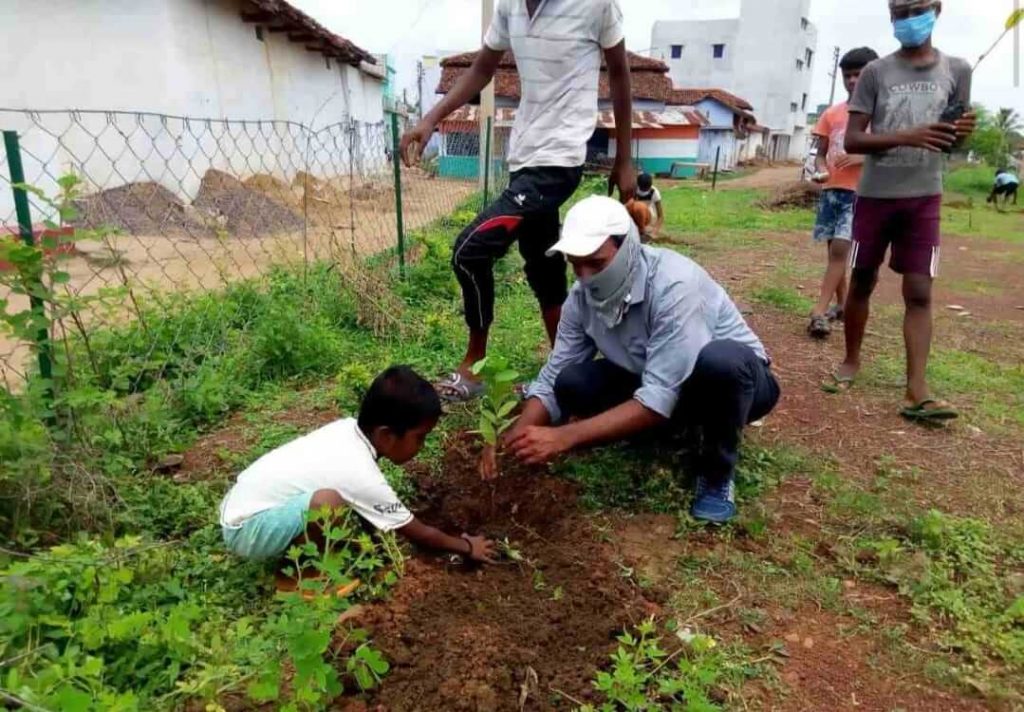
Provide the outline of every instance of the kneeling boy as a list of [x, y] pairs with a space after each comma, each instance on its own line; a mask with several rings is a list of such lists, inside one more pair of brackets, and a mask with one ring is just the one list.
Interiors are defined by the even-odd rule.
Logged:
[[349, 507], [380, 531], [396, 531], [420, 546], [455, 552], [486, 563], [494, 559], [494, 543], [480, 536], [453, 537], [418, 521], [393, 492], [376, 463], [382, 457], [401, 465], [418, 455], [428, 434], [435, 428], [442, 412], [440, 401], [433, 387], [407, 366], [393, 366], [376, 378], [363, 399], [358, 419], [341, 419], [280, 447], [257, 460], [244, 471], [221, 503], [220, 518], [225, 544], [234, 553], [245, 558], [263, 559], [281, 556], [293, 543], [302, 543], [307, 535], [307, 511], [325, 508], [336, 510]]

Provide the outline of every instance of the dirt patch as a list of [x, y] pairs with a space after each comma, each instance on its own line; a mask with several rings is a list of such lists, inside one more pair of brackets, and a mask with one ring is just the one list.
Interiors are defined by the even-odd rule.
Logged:
[[723, 181], [719, 184], [718, 189], [723, 190], [752, 189], [777, 188], [795, 180], [801, 175], [802, 167], [800, 163], [784, 163], [762, 168], [753, 173], [735, 179]]
[[139, 182], [126, 184], [84, 197], [74, 202], [79, 214], [73, 225], [77, 227], [89, 229], [114, 228], [129, 234], [155, 234], [179, 237], [212, 236], [213, 230], [171, 191], [155, 182]]
[[249, 188], [235, 177], [211, 168], [203, 177], [198, 194], [193, 202], [193, 207], [210, 215], [231, 234], [242, 237], [254, 237], [282, 232], [301, 230], [304, 224], [302, 216], [259, 191]]
[[469, 568], [445, 558], [421, 556], [412, 560], [391, 601], [373, 608], [361, 623], [371, 630], [375, 644], [392, 660], [393, 670], [371, 704], [391, 710], [518, 710], [521, 686], [532, 668], [540, 684], [525, 703], [527, 711], [569, 707], [554, 689], [584, 700], [592, 695], [591, 679], [615, 646], [614, 636], [627, 626], [640, 621], [650, 607], [616, 571], [609, 548], [598, 541], [590, 521], [576, 510], [574, 486], [538, 470], [508, 469], [495, 487], [481, 482], [476, 472], [476, 450], [464, 438], [452, 442], [440, 477], [419, 473], [416, 480], [425, 496], [422, 518], [456, 533], [471, 528], [509, 539], [523, 559], [485, 568]]
[[769, 196], [757, 203], [758, 207], [769, 210], [808, 209], [812, 209], [817, 206], [822, 190], [820, 184], [798, 181], [789, 183], [778, 188]]

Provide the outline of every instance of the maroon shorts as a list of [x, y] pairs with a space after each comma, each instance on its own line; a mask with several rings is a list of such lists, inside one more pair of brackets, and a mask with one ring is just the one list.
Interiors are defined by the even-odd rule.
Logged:
[[938, 272], [940, 249], [941, 195], [920, 198], [886, 199], [858, 197], [855, 208], [853, 227], [853, 248], [850, 262], [854, 269], [877, 269], [884, 263], [886, 251], [891, 247], [890, 266], [893, 271], [902, 274], [917, 274], [936, 277]]

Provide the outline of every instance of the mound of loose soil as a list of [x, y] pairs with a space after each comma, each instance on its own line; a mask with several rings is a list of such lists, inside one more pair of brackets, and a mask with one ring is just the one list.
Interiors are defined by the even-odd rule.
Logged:
[[422, 555], [411, 561], [391, 600], [373, 607], [359, 623], [370, 629], [374, 642], [392, 662], [392, 671], [369, 705], [397, 712], [405, 710], [518, 710], [520, 694], [532, 668], [540, 682], [529, 694], [524, 710], [568, 709], [573, 706], [554, 689], [582, 700], [591, 698], [594, 671], [606, 664], [620, 630], [642, 619], [651, 607], [618, 572], [609, 549], [599, 539], [591, 523], [577, 510], [575, 486], [542, 472], [503, 464], [507, 471], [495, 484], [481, 482], [476, 469], [478, 448], [461, 438], [449, 448], [441, 475], [416, 475], [424, 497], [422, 519], [454, 533], [470, 530], [508, 539], [523, 559], [486, 567], [469, 567], [448, 558]]
[[169, 190], [156, 182], [130, 183], [81, 198], [74, 203], [79, 213], [74, 223], [76, 227], [91, 229], [110, 227], [132, 235], [199, 236], [213, 235], [212, 229]]
[[279, 232], [300, 230], [304, 223], [302, 216], [259, 191], [248, 187], [232, 176], [211, 168], [203, 177], [198, 194], [193, 202], [194, 207], [217, 218], [231, 234], [244, 237], [255, 237]]
[[286, 206], [297, 213], [302, 213], [302, 197], [287, 182], [267, 174], [256, 174], [241, 182], [245, 187], [260, 193], [280, 204]]
[[805, 208], [815, 208], [823, 188], [818, 184], [807, 182], [793, 182], [778, 189], [766, 199], [759, 201], [758, 206], [765, 209], [774, 210]]

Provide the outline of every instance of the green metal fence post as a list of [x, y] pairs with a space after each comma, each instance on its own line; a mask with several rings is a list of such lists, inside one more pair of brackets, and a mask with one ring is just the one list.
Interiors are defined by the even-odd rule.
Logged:
[[391, 115], [392, 141], [392, 161], [393, 165], [396, 200], [396, 214], [399, 267], [400, 278], [404, 280], [406, 275], [405, 262], [405, 249], [402, 196], [401, 173], [401, 157], [399, 153], [400, 140], [399, 135], [398, 113], [394, 111]]
[[[25, 179], [18, 135], [16, 131], [3, 131], [3, 136], [15, 206], [20, 238], [27, 245], [32, 247], [36, 245], [27, 191], [23, 187]], [[40, 324], [35, 336], [40, 374], [47, 383], [45, 392], [51, 407], [53, 400], [52, 377], [52, 347], [49, 332], [46, 326], [45, 303], [40, 295], [43, 285], [40, 277], [36, 284], [28, 285], [30, 308]]]
[[484, 167], [483, 200], [483, 209], [489, 204], [489, 186], [491, 163], [492, 141], [492, 117], [488, 116], [486, 120], [485, 160]]

